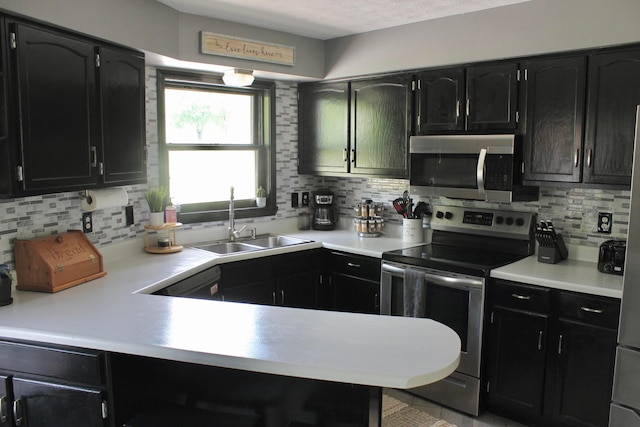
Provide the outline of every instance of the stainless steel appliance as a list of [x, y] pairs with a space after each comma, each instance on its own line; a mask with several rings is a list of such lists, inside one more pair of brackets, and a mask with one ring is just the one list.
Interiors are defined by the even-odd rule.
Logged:
[[539, 187], [522, 185], [523, 168], [521, 142], [515, 135], [504, 135], [435, 135], [410, 137], [410, 194], [422, 196], [442, 196], [452, 198], [505, 202], [538, 200]]
[[626, 241], [622, 240], [609, 240], [602, 243], [599, 248], [598, 269], [600, 272], [612, 274], [623, 275], [624, 271], [624, 266], [626, 251]]
[[637, 146], [640, 139], [640, 105], [636, 113], [636, 122], [635, 145], [631, 191], [631, 200], [623, 279], [623, 291], [616, 358], [612, 401], [609, 424], [610, 427], [640, 427], [640, 326], [640, 280], [640, 212], [640, 151]]
[[470, 208], [438, 206], [433, 208], [434, 213], [431, 223], [433, 230], [432, 243], [383, 253], [382, 257], [380, 298], [381, 314], [430, 318], [445, 324], [455, 330], [461, 338], [461, 358], [457, 371], [440, 382], [409, 390], [410, 392], [473, 415], [479, 415], [480, 409], [481, 367], [483, 335], [483, 319], [485, 296], [485, 285], [491, 269], [516, 261], [534, 253], [535, 243], [533, 232], [536, 214], [529, 213]]
[[326, 190], [312, 192], [312, 207], [313, 211], [312, 228], [315, 230], [333, 230], [337, 222], [338, 216], [336, 207], [334, 205], [334, 199], [335, 197], [333, 192]]

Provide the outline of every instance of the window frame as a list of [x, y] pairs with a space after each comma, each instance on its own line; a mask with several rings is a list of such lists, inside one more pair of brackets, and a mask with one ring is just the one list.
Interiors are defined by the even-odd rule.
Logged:
[[[265, 207], [256, 207], [255, 198], [234, 200], [234, 218], [249, 218], [275, 215], [278, 209], [276, 201], [276, 137], [275, 82], [256, 80], [251, 86], [242, 88], [226, 86], [222, 80], [222, 76], [217, 74], [199, 73], [168, 69], [157, 69], [158, 158], [159, 180], [161, 186], [169, 187], [169, 179], [168, 160], [170, 151], [193, 150], [219, 151], [240, 150], [255, 150], [257, 154], [257, 183], [265, 188], [267, 193], [267, 202]], [[222, 144], [172, 144], [170, 149], [166, 141], [165, 122], [165, 88], [174, 88], [212, 89], [223, 92], [253, 94], [256, 98], [254, 105], [254, 128], [253, 132], [255, 141], [254, 145]], [[229, 202], [216, 202], [198, 203], [183, 205], [178, 213], [178, 222], [185, 223], [211, 222], [229, 219]]]

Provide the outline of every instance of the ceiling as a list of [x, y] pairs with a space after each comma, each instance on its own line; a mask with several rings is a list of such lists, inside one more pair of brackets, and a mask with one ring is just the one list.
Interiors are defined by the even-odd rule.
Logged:
[[181, 12], [229, 21], [324, 40], [402, 25], [488, 9], [532, 0], [156, 0]]

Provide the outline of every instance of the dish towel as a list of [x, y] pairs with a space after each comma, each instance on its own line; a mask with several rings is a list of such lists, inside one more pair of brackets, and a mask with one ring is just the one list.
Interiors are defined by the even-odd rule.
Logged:
[[405, 317], [424, 317], [425, 313], [425, 305], [426, 287], [424, 271], [407, 267], [404, 272], [403, 299], [403, 308]]

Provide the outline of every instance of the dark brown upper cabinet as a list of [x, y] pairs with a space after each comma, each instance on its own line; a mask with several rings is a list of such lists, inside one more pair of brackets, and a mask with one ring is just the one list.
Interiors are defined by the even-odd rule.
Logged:
[[17, 167], [17, 180], [21, 182], [25, 194], [34, 194], [84, 188], [95, 185], [97, 178], [97, 169], [91, 165], [96, 161], [96, 152], [99, 141], [96, 125], [97, 115], [95, 57], [93, 45], [83, 40], [29, 24], [19, 22], [10, 24], [11, 37], [14, 41], [11, 47], [14, 55], [19, 117], [19, 140], [21, 155]]
[[636, 108], [640, 103], [640, 49], [636, 49], [594, 54], [589, 57], [589, 70], [587, 112], [587, 123], [585, 139], [584, 182], [602, 184], [622, 184], [630, 187], [631, 179], [635, 128], [636, 130]]
[[6, 31], [2, 34], [7, 40], [2, 51], [8, 51], [10, 92], [3, 100], [8, 105], [15, 105], [15, 127], [8, 130], [7, 144], [10, 148], [11, 171], [2, 177], [2, 197], [14, 197], [146, 182], [145, 122], [144, 101], [144, 57], [140, 53], [111, 46], [83, 36], [30, 22], [6, 17]]
[[299, 84], [299, 152], [298, 171], [302, 174], [335, 175], [357, 174], [365, 176], [404, 178], [408, 177], [408, 144], [411, 131], [412, 109], [412, 78], [409, 74], [388, 76], [349, 82]]
[[298, 113], [299, 123], [299, 154], [298, 173], [303, 174], [321, 173], [325, 174], [338, 173], [347, 173], [349, 169], [348, 156], [349, 120], [349, 83], [344, 81], [339, 83], [323, 83], [303, 84], [299, 85], [298, 101], [299, 107]]
[[583, 55], [528, 61], [524, 62], [524, 89], [526, 117], [525, 148], [525, 180], [572, 182], [577, 183], [581, 181], [582, 161], [583, 123], [585, 99], [586, 59]]
[[102, 157], [104, 165], [98, 170], [103, 171], [104, 183], [117, 185], [146, 182], [145, 117], [145, 72], [143, 56], [106, 47], [99, 47], [100, 101], [101, 105]]
[[466, 130], [493, 130], [516, 131], [518, 118], [518, 63], [505, 63], [504, 64], [481, 66], [472, 66], [467, 69], [467, 95], [465, 112], [466, 116]]
[[349, 157], [350, 161], [350, 173], [355, 174], [382, 176], [392, 178], [408, 178], [409, 138], [411, 131], [412, 105], [412, 77], [408, 74], [351, 82], [351, 125]]
[[462, 109], [465, 97], [464, 68], [451, 69], [425, 71], [417, 74], [417, 104], [416, 133], [425, 134], [443, 131], [464, 131], [464, 117]]
[[498, 132], [515, 131], [518, 125], [518, 63], [506, 63], [472, 66], [465, 68], [454, 68], [425, 71], [417, 74], [417, 103], [416, 130], [418, 134], [451, 133], [470, 131], [494, 131]]

